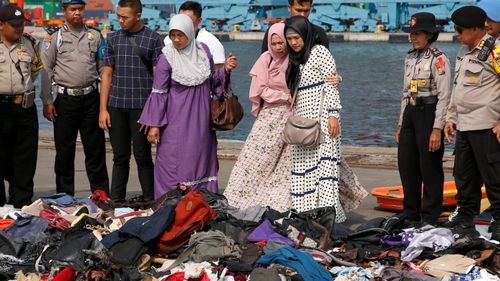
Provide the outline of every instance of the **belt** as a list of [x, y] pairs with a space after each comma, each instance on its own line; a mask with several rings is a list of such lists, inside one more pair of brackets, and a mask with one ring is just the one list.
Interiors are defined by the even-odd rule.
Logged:
[[97, 82], [93, 82], [91, 85], [83, 88], [73, 88], [65, 87], [60, 85], [56, 85], [58, 94], [65, 94], [71, 96], [82, 96], [87, 95], [91, 93], [96, 89], [97, 89]]
[[435, 104], [439, 101], [438, 100], [437, 96], [428, 96], [424, 97], [406, 97], [407, 101], [408, 99], [408, 104], [412, 106], [419, 106], [426, 105]]
[[22, 104], [23, 100], [23, 94], [19, 94], [15, 95], [0, 95], [0, 103], [9, 103], [18, 105]]

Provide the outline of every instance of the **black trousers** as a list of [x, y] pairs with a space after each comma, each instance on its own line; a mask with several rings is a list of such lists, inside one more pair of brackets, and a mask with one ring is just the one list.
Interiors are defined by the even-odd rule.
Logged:
[[486, 130], [468, 131], [457, 131], [455, 153], [454, 175], [458, 191], [457, 202], [459, 208], [459, 212], [469, 215], [476, 215], [480, 212], [481, 190], [483, 183], [486, 185], [486, 192], [491, 205], [489, 209], [495, 219], [500, 219], [500, 144], [491, 129]]
[[433, 223], [440, 216], [442, 208], [444, 176], [442, 159], [444, 152], [444, 138], [442, 133], [440, 149], [434, 152], [429, 152], [429, 141], [433, 128], [436, 104], [429, 104], [421, 106], [414, 106], [408, 105], [404, 112], [398, 148], [398, 166], [404, 192], [404, 212], [408, 215], [408, 219]]
[[2, 182], [0, 185], [0, 203], [5, 204], [5, 192], [4, 179], [8, 180], [9, 184], [9, 201], [13, 203], [14, 207], [19, 208], [25, 205], [31, 204], [31, 200], [34, 192], [34, 184], [33, 180], [35, 173], [37, 160], [38, 138], [38, 119], [36, 106], [26, 109], [23, 108], [19, 105], [0, 103], [0, 179]]
[[111, 190], [111, 199], [126, 199], [127, 184], [129, 176], [131, 152], [131, 143], [133, 149], [134, 157], [137, 165], [139, 181], [141, 185], [142, 192], [145, 199], [153, 199], [154, 193], [154, 167], [151, 152], [151, 145], [147, 140], [147, 136], [139, 131], [141, 125], [137, 123], [142, 112], [142, 109], [131, 109], [111, 108], [110, 106], [109, 111], [111, 120], [110, 139], [113, 150], [113, 166]]
[[54, 124], [54, 135], [56, 150], [55, 168], [56, 180], [56, 188], [58, 193], [65, 193], [69, 195], [74, 195], [75, 189], [75, 165], [74, 167], [75, 157], [76, 142], [79, 131], [84, 150], [86, 170], [90, 185], [91, 191], [101, 190], [109, 194], [109, 182], [105, 157], [105, 142], [104, 131], [98, 126], [99, 110], [99, 92], [96, 90], [88, 95], [80, 96], [59, 95], [54, 103], [58, 115]]

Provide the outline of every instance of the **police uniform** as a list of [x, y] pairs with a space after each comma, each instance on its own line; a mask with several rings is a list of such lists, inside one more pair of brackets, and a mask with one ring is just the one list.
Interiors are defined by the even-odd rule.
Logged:
[[[98, 127], [99, 109], [99, 101], [98, 80], [102, 67], [102, 61], [105, 42], [99, 30], [84, 26], [79, 30], [73, 30], [65, 23], [56, 33], [52, 34], [51, 38], [42, 54], [42, 58], [47, 74], [44, 78], [51, 82], [52, 87], [44, 87], [41, 97], [44, 105], [54, 104], [58, 116], [54, 119], [54, 135], [56, 150], [55, 170], [56, 176], [56, 186], [57, 192], [63, 192], [74, 196], [74, 178], [75, 144], [79, 131], [84, 149], [86, 169], [92, 191], [99, 190], [109, 192], [108, 176], [105, 160], [105, 147], [104, 132]], [[85, 2], [76, 0], [65, 0], [61, 4], [85, 4]]]
[[[477, 57], [485, 41], [492, 36], [485, 34], [480, 44], [472, 49], [465, 45], [459, 50], [455, 69], [454, 88], [447, 114], [447, 121], [456, 125], [456, 138], [454, 176], [458, 191], [457, 200], [457, 210], [450, 218], [449, 226], [461, 225], [466, 226], [472, 226], [472, 218], [480, 212], [481, 187], [485, 182], [488, 198], [491, 205], [489, 209], [496, 221], [497, 239], [500, 238], [500, 144], [491, 130], [500, 122], [500, 42], [497, 38], [494, 46], [484, 62]], [[481, 27], [486, 17], [480, 8], [468, 6], [456, 11], [452, 16], [452, 20], [458, 25], [466, 28]], [[475, 21], [475, 17], [480, 17]]]
[[[35, 89], [34, 82], [38, 73], [44, 67], [38, 55], [39, 43], [29, 35], [24, 35], [10, 47], [0, 39], [0, 87], [0, 179], [7, 178], [10, 184], [9, 188], [10, 200], [16, 208], [30, 203], [32, 198], [34, 185], [33, 180], [36, 168], [38, 140], [38, 128], [37, 109], [33, 102], [35, 95]], [[13, 21], [19, 24], [24, 23], [24, 12], [15, 5], [8, 5], [0, 8], [0, 20], [6, 24]], [[5, 194], [3, 190], [0, 199], [5, 204]]]
[[[449, 103], [450, 89], [450, 64], [448, 58], [438, 49], [431, 46], [424, 49], [413, 49], [409, 51], [405, 59], [404, 88], [399, 121], [400, 135], [398, 147], [398, 165], [405, 196], [403, 201], [404, 211], [409, 221], [435, 224], [441, 212], [444, 177], [442, 160], [444, 151], [443, 135], [441, 135], [441, 144], [439, 149], [433, 152], [429, 152], [429, 139], [434, 128], [443, 130], [445, 123], [446, 109]], [[425, 31], [434, 34], [436, 40], [438, 30], [435, 24], [434, 14], [426, 13], [418, 13], [413, 16], [411, 26], [402, 30], [409, 32]], [[422, 182], [424, 187], [422, 196]]]

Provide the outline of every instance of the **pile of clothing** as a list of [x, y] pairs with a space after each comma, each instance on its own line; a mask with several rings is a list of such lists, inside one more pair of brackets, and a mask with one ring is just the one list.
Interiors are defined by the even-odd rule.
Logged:
[[144, 201], [141, 197], [119, 202], [111, 200], [103, 193], [98, 191], [88, 198], [80, 200], [61, 194], [41, 198], [20, 210], [1, 208], [0, 233], [0, 280], [156, 280], [165, 281], [188, 280], [218, 281], [249, 280], [258, 281], [307, 280], [350, 280], [500, 280], [500, 246], [471, 230], [455, 233], [448, 229], [428, 226], [418, 229], [403, 229], [405, 217], [400, 214], [385, 218], [374, 218], [353, 231], [335, 222], [335, 209], [330, 207], [299, 213], [292, 211], [282, 213], [267, 207], [256, 206], [243, 210], [230, 206], [224, 196], [205, 190], [195, 191], [176, 189], [153, 201]]

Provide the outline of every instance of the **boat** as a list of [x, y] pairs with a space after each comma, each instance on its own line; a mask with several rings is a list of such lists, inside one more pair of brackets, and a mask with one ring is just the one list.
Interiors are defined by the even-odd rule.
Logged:
[[[376, 197], [379, 207], [383, 209], [398, 211], [403, 211], [403, 202], [404, 194], [402, 186], [391, 186], [387, 187], [377, 187], [372, 190], [371, 194]], [[456, 186], [454, 181], [448, 181], [444, 183], [443, 190], [443, 209], [454, 208], [457, 204], [456, 198], [457, 192]], [[486, 191], [483, 184], [482, 191], [482, 199], [487, 198]]]

